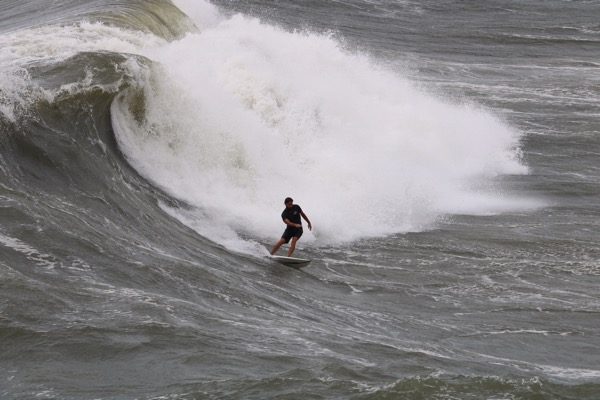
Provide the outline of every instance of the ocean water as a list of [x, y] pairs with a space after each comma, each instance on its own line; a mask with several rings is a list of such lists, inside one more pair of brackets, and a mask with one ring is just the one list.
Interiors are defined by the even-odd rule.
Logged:
[[[337, 0], [333, 1], [69, 0], [51, 2], [4, 0], [0, 5], [0, 395], [1, 399], [600, 399], [600, 3], [596, 1], [429, 1]], [[296, 254], [314, 260], [300, 271], [270, 262], [265, 255], [284, 229], [279, 217], [286, 196], [293, 196], [315, 225], [302, 236]]]

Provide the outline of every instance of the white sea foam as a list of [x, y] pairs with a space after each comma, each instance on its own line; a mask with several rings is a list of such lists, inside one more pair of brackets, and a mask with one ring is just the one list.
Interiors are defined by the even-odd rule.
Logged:
[[57, 263], [53, 256], [40, 251], [18, 239], [0, 233], [0, 244], [26, 256], [27, 259], [33, 262], [37, 265], [51, 270], [56, 267]]
[[194, 21], [199, 30], [203, 30], [216, 25], [224, 19], [219, 12], [217, 7], [207, 1], [189, 0], [176, 0], [172, 2], [183, 12]]
[[145, 120], [139, 125], [129, 112], [128, 99], [123, 95], [113, 106], [113, 120], [121, 147], [132, 164], [143, 174], [174, 195], [202, 209], [208, 224], [223, 224], [233, 232], [260, 238], [277, 237], [283, 227], [278, 217], [284, 196], [293, 196], [315, 223], [315, 231], [304, 239], [328, 243], [399, 232], [424, 229], [444, 213], [488, 214], [532, 207], [536, 204], [500, 193], [496, 187], [494, 193], [472, 188], [503, 174], [522, 174], [528, 169], [518, 160], [519, 133], [489, 112], [471, 105], [453, 104], [424, 92], [397, 72], [387, 70], [365, 55], [346, 52], [333, 37], [302, 32], [290, 32], [241, 15], [217, 18], [213, 15], [200, 31], [145, 54], [158, 63], [145, 85]]

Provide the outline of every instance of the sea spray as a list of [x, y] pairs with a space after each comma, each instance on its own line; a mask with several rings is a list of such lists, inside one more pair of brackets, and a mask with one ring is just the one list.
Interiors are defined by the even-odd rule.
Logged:
[[[223, 224], [231, 234], [263, 239], [276, 237], [283, 226], [278, 217], [284, 196], [293, 196], [315, 223], [314, 236], [307, 234], [305, 240], [318, 239], [321, 244], [424, 229], [445, 213], [492, 213], [525, 206], [521, 201], [472, 189], [502, 174], [525, 174], [526, 168], [518, 159], [519, 133], [488, 112], [471, 105], [456, 105], [426, 93], [404, 77], [380, 66], [366, 55], [345, 51], [333, 37], [305, 32], [290, 32], [238, 14], [166, 45], [144, 52], [155, 63], [139, 87], [121, 95], [113, 105], [112, 115], [117, 138], [127, 158], [145, 176], [175, 196], [195, 206], [210, 226]], [[144, 96], [144, 119], [137, 118], [130, 112], [133, 91]]]

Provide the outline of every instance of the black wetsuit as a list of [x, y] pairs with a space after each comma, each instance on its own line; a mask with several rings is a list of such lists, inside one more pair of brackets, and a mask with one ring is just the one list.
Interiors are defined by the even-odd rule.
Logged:
[[[292, 224], [301, 224], [301, 214], [302, 210], [300, 206], [296, 204], [294, 204], [291, 209], [285, 208], [281, 215], [281, 216], [284, 221], [284, 223], [287, 218]], [[300, 238], [303, 233], [303, 227], [298, 228], [294, 227], [288, 225], [282, 236], [287, 244], [291, 238], [294, 237]]]

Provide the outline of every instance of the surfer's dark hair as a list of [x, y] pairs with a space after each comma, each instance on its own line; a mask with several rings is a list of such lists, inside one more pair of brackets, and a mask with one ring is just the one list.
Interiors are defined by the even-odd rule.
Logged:
[[284, 201], [284, 204], [286, 204], [290, 202], [293, 202], [293, 199], [291, 197], [287, 197]]

